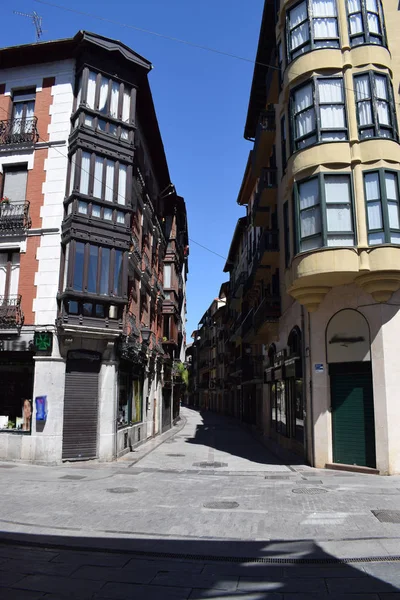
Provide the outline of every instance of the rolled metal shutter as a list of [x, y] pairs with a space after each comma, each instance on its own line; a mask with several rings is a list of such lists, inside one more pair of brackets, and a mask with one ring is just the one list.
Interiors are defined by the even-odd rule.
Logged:
[[97, 457], [97, 441], [98, 407], [99, 364], [86, 360], [73, 360], [67, 360], [66, 371], [64, 405], [63, 440], [62, 458], [66, 460], [75, 460], [92, 459]]

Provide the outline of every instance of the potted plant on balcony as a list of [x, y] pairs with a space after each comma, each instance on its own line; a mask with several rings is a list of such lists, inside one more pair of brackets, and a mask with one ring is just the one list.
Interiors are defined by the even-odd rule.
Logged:
[[3, 204], [5, 205], [9, 205], [10, 203], [10, 199], [6, 196], [5, 196], [0, 199], [0, 204], [3, 205]]

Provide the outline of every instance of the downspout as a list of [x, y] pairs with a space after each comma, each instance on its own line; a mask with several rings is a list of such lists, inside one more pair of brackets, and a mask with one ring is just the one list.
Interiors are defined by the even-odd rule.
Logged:
[[312, 361], [311, 338], [311, 316], [308, 312], [308, 332], [309, 354], [309, 382], [310, 404], [310, 418], [311, 424], [310, 428], [311, 438], [311, 456], [312, 466], [315, 466], [315, 443], [314, 420], [313, 393], [312, 376]]

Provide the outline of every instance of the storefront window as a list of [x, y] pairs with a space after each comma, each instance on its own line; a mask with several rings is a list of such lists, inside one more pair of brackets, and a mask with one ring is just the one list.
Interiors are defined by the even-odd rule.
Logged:
[[296, 379], [294, 383], [294, 414], [295, 418], [294, 427], [294, 436], [297, 441], [304, 444], [304, 407], [303, 398], [302, 379]]
[[0, 363], [0, 379], [5, 392], [0, 395], [0, 430], [27, 433], [31, 431], [32, 412], [33, 372], [34, 371], [33, 362], [31, 362], [31, 354], [26, 361], [20, 360], [14, 360], [12, 356], [7, 357], [5, 352]]
[[287, 429], [288, 431], [287, 422], [287, 417], [286, 394], [286, 390], [285, 381], [278, 381], [276, 385], [276, 395], [277, 417], [277, 431], [283, 435], [287, 436]]
[[132, 379], [132, 377], [128, 371], [120, 371], [118, 381], [118, 427], [120, 428], [141, 422], [142, 418], [142, 398], [140, 381], [137, 379]]
[[142, 418], [142, 397], [140, 381], [137, 379], [132, 381], [132, 411], [131, 422], [132, 424], [136, 423], [141, 422]]

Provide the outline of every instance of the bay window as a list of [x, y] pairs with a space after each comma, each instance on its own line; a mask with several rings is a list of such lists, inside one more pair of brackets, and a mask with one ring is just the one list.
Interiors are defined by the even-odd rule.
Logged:
[[292, 146], [295, 151], [320, 142], [348, 140], [343, 81], [340, 77], [325, 77], [323, 78], [316, 78], [296, 88], [291, 95]]
[[354, 76], [359, 138], [363, 139], [375, 137], [382, 137], [394, 139], [398, 139], [392, 87], [387, 75], [371, 71]]
[[354, 246], [355, 242], [352, 202], [351, 179], [349, 174], [321, 174], [295, 184], [296, 214], [297, 227], [298, 249], [301, 252], [323, 247], [345, 247]]
[[[109, 77], [84, 68], [78, 84], [77, 97], [77, 108], [82, 105], [107, 117], [129, 123], [133, 120], [132, 101], [132, 88], [124, 83], [115, 80]], [[90, 126], [90, 120], [87, 124]]]
[[287, 54], [288, 62], [301, 55], [312, 50], [323, 48], [339, 48], [339, 38], [337, 14], [336, 0], [304, 0], [287, 11]]
[[128, 166], [123, 163], [92, 153], [83, 150], [79, 150], [71, 156], [70, 163], [70, 171], [69, 196], [74, 190], [85, 196], [91, 196], [107, 202], [112, 202], [123, 206], [129, 204], [128, 197]]
[[387, 243], [400, 244], [399, 192], [399, 171], [381, 170], [364, 172], [364, 184], [367, 216], [368, 232], [368, 242], [370, 246]]
[[69, 259], [65, 266], [65, 290], [71, 290], [76, 292], [94, 294], [98, 296], [121, 297], [126, 296], [125, 269], [125, 264], [126, 260], [125, 253], [119, 249], [103, 247], [91, 244], [73, 240], [67, 245], [65, 254]]
[[347, 7], [350, 44], [353, 46], [364, 44], [371, 44], [386, 45], [385, 37], [383, 11], [380, 0], [347, 0]]

